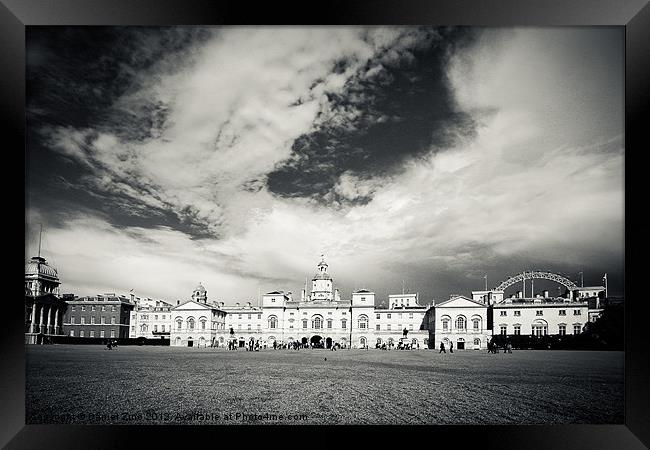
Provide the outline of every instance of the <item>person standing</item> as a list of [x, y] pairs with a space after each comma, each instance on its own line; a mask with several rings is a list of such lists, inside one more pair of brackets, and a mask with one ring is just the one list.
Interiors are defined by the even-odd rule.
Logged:
[[453, 341], [450, 341], [450, 353], [453, 353]]
[[446, 351], [445, 346], [443, 342], [441, 342], [440, 345], [440, 349], [439, 353], [445, 353], [446, 355]]

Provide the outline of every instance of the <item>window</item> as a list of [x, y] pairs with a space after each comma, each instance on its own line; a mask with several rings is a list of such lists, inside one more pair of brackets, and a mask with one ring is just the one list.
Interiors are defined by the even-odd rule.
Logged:
[[204, 320], [202, 321], [201, 322], [201, 329], [204, 330], [206, 329], [206, 321]]
[[381, 327], [380, 324], [376, 324], [376, 330], [379, 331], [380, 331]]
[[260, 330], [261, 330], [261, 324], [258, 323], [257, 325], [257, 329]]
[[559, 326], [559, 335], [563, 336], [566, 335], [566, 325], [562, 324], [560, 325]]
[[181, 319], [177, 319], [176, 324], [177, 322], [177, 329], [179, 332], [182, 328], [182, 321]]
[[142, 324], [140, 327], [140, 331], [143, 332], [147, 332], [148, 330], [148, 326], [146, 324]]
[[521, 326], [519, 325], [515, 325], [514, 328], [514, 334], [516, 335], [520, 335], [521, 333]]
[[154, 320], [158, 320], [158, 315], [154, 315]]
[[505, 325], [501, 325], [500, 328], [500, 334], [502, 335], [506, 335], [507, 333], [507, 326]]
[[91, 311], [95, 311], [95, 307], [93, 304], [91, 307]]
[[101, 311], [106, 311], [106, 306], [104, 305], [101, 306]]
[[576, 335], [581, 333], [581, 328], [582, 328], [580, 324], [577, 324], [573, 326], [574, 330], [574, 334]]
[[559, 315], [561, 316], [565, 316], [566, 314], [566, 310], [559, 310]]
[[[257, 318], [258, 320], [262, 318], [262, 315], [260, 314], [258, 314]], [[293, 314], [292, 312], [291, 314]]]
[[478, 332], [480, 329], [480, 320], [478, 319], [473, 319], [473, 328], [475, 332]]
[[[111, 309], [112, 312], [115, 312], [116, 310], [116, 306], [113, 305]], [[112, 336], [110, 337], [115, 337], [113, 336]]]
[[413, 324], [409, 324], [409, 330], [412, 331], [413, 329]]
[[460, 330], [464, 330], [465, 328], [465, 318], [461, 316], [462, 317], [458, 317], [456, 321], [456, 328]]
[[367, 299], [365, 297], [361, 297], [361, 301], [365, 301]]
[[273, 329], [277, 328], [277, 317], [275, 316], [270, 316], [269, 319], [269, 328]]
[[398, 318], [402, 319], [400, 318], [402, 318], [402, 313], [398, 313]]
[[358, 328], [361, 329], [366, 329], [367, 327], [368, 321], [368, 317], [365, 315], [360, 315], [358, 319]]
[[74, 330], [70, 330], [70, 336], [73, 337], [74, 337]]
[[547, 327], [546, 325], [538, 324], [533, 324], [532, 327], [533, 335], [538, 336], [546, 335], [547, 333]]
[[442, 322], [443, 331], [448, 331], [449, 329], [449, 320], [447, 319], [443, 319]]
[[271, 301], [272, 302], [274, 303], [275, 302], [275, 298], [272, 298]]
[[71, 310], [71, 311], [75, 311], [76, 310], [76, 306], [74, 305], [72, 305]]
[[163, 324], [162, 326], [161, 324], [161, 329], [162, 327], [161, 331], [164, 332], [166, 331], [165, 326], [165, 324]]
[[247, 328], [250, 332], [251, 328], [251, 324], [249, 324], [251, 323], [247, 324]]
[[387, 315], [387, 319], [391, 319], [391, 315], [389, 312]]
[[514, 311], [514, 316], [521, 316], [521, 311]]
[[252, 317], [252, 315], [250, 314], [248, 314], [248, 319], [249, 321]]
[[332, 319], [328, 319], [327, 322], [327, 328], [330, 329], [332, 328], [332, 321], [333, 323]]
[[500, 316], [507, 316], [507, 312], [505, 311], [500, 311]]
[[81, 324], [85, 324], [85, 317], [82, 316], [81, 319]]
[[111, 336], [111, 338], [115, 338], [115, 330], [111, 330], [110, 338]]
[[193, 318], [188, 318], [187, 320], [188, 330], [194, 330], [194, 328], [195, 322]]
[[302, 322], [302, 328], [305, 329], [308, 327], [308, 321], [307, 319], [303, 319]]
[[81, 307], [81, 311], [85, 311], [85, 307], [83, 304]]
[[412, 319], [413, 317], [413, 313], [411, 313], [413, 312], [409, 313], [409, 318]]
[[381, 319], [380, 314], [376, 314], [376, 319], [380, 319], [380, 317]]
[[387, 330], [390, 331], [391, 329], [391, 324], [387, 324]]
[[317, 329], [323, 328], [322, 327], [322, 321], [321, 317], [318, 316], [314, 318], [312, 322], [312, 328]]
[[84, 330], [81, 330], [79, 334], [80, 337], [84, 337]]
[[346, 329], [347, 325], [347, 321], [346, 319], [342, 319], [341, 322], [341, 327], [342, 329]]
[[398, 324], [398, 330], [402, 330], [402, 324]]
[[105, 337], [105, 331], [101, 330], [103, 331], [100, 331], [100, 337], [103, 338]]
[[90, 322], [91, 324], [95, 324], [95, 316], [91, 316], [90, 318]]
[[238, 324], [238, 330], [241, 330], [242, 326], [241, 324]]
[[116, 319], [113, 315], [113, 317], [111, 317], [111, 324], [116, 324]]
[[238, 319], [242, 319], [242, 314], [238, 314]]
[[536, 310], [536, 316], [542, 316], [543, 314], [543, 310]]
[[574, 310], [574, 315], [581, 315], [581, 311], [579, 309], [575, 309], [577, 310]]

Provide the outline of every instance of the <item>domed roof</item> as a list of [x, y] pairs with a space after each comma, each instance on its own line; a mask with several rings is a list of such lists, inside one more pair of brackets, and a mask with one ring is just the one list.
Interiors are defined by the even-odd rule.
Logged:
[[58, 280], [58, 275], [57, 270], [53, 267], [48, 265], [45, 259], [41, 257], [32, 257], [30, 261], [26, 264], [25, 269], [25, 276], [35, 276], [53, 278]]
[[202, 285], [200, 282], [197, 287], [193, 290], [196, 292], [196, 291], [201, 292], [206, 292], [206, 290]]

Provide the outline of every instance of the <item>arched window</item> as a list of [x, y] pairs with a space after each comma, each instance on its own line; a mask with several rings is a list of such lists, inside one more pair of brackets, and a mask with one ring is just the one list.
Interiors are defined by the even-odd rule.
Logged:
[[187, 324], [188, 330], [194, 330], [195, 322], [194, 318], [191, 317], [187, 319]]
[[179, 318], [176, 318], [177, 329], [179, 332], [182, 328], [182, 318], [178, 317]]
[[312, 328], [317, 329], [321, 329], [323, 324], [323, 321], [321, 317], [319, 316], [314, 316], [312, 319]]
[[359, 341], [360, 347], [365, 347], [367, 342], [366, 338], [364, 337], [360, 337]]
[[449, 331], [450, 327], [450, 323], [451, 319], [449, 316], [443, 316], [441, 319], [442, 327], [442, 331], [446, 332]]
[[472, 317], [473, 331], [476, 332], [480, 332], [481, 330], [481, 324], [482, 320], [481, 317], [477, 316], [473, 316], [475, 317]]
[[147, 332], [148, 328], [147, 324], [142, 324], [140, 327], [140, 331], [143, 332]]
[[201, 330], [205, 330], [206, 329], [206, 325], [207, 319], [206, 317], [200, 317], [199, 321], [201, 322]]
[[461, 316], [458, 316], [456, 320], [456, 329], [460, 330], [464, 330], [466, 327], [465, 317]]
[[268, 320], [269, 320], [269, 327], [270, 329], [274, 329], [277, 328], [277, 317], [275, 316], [270, 316]]
[[367, 329], [368, 327], [368, 316], [364, 315], [360, 315], [358, 319], [358, 328], [361, 329]]

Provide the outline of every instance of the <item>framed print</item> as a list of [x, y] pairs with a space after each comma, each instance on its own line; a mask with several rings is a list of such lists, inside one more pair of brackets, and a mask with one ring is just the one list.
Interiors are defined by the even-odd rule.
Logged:
[[273, 440], [308, 439], [328, 426], [360, 436], [447, 439], [461, 447], [516, 448], [647, 448], [648, 364], [642, 296], [630, 292], [637, 242], [632, 230], [641, 154], [642, 107], [647, 103], [647, 52], [649, 8], [642, 0], [613, 5], [575, 1], [559, 6], [551, 2], [334, 2], [311, 14], [293, 2], [255, 6], [226, 2], [2, 1], [3, 110], [14, 148], [24, 148], [25, 303], [7, 302], [2, 444], [10, 448], [128, 447], [138, 433], [167, 444], [173, 433], [196, 433], [220, 446], [249, 426]]

